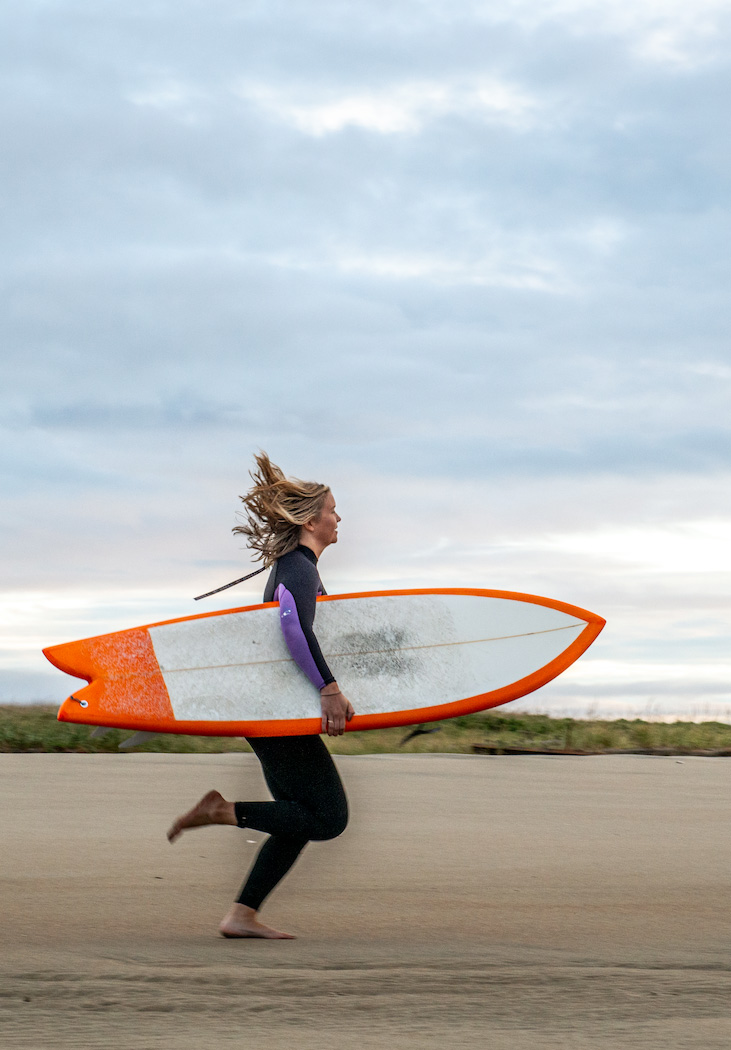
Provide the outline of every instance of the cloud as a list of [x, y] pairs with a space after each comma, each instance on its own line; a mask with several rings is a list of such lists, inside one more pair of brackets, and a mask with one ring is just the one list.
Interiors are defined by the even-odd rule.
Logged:
[[568, 533], [553, 539], [548, 537], [539, 542], [549, 550], [565, 551], [591, 555], [605, 563], [615, 562], [619, 566], [636, 565], [646, 572], [663, 573], [731, 573], [731, 522], [723, 519], [718, 520], [678, 522], [664, 528], [633, 526], [613, 530], [597, 529], [588, 534]]
[[679, 0], [642, 0], [629, 6], [620, 0], [555, 0], [539, 5], [532, 4], [529, 0], [508, 0], [490, 5], [489, 10], [478, 1], [471, 6], [473, 15], [492, 21], [508, 17], [530, 31], [550, 23], [581, 36], [610, 35], [624, 40], [638, 59], [686, 71], [720, 56], [720, 39], [728, 25], [728, 7], [725, 0], [701, 0], [691, 7]]
[[385, 135], [404, 133], [414, 134], [422, 130], [427, 123], [453, 115], [498, 123], [514, 128], [527, 128], [535, 123], [537, 110], [541, 109], [539, 100], [517, 87], [496, 78], [483, 78], [471, 83], [453, 83], [441, 81], [399, 81], [379, 89], [344, 96], [336, 90], [327, 97], [303, 99], [301, 90], [296, 93], [286, 94], [264, 84], [241, 83], [235, 87], [235, 93], [244, 100], [252, 102], [263, 110], [316, 138], [340, 132], [348, 128], [359, 128]]

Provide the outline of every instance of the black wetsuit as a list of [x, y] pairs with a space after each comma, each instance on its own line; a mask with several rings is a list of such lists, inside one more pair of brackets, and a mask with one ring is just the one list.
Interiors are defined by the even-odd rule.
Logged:
[[[348, 817], [347, 799], [335, 765], [320, 736], [252, 737], [248, 741], [260, 761], [267, 784], [275, 802], [236, 802], [235, 809], [238, 825], [270, 834], [259, 853], [239, 896], [238, 902], [258, 910], [266, 897], [289, 870], [308, 841], [334, 839], [346, 828]], [[318, 689], [335, 680], [324, 659], [313, 630], [317, 593], [324, 593], [317, 570], [317, 558], [312, 550], [301, 545], [275, 562], [264, 592], [264, 601], [279, 600], [280, 618], [285, 639], [294, 660]]]

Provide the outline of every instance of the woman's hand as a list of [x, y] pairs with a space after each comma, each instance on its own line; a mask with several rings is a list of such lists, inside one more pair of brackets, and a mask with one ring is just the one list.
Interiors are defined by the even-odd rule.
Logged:
[[320, 691], [322, 715], [321, 732], [333, 736], [343, 735], [345, 728], [345, 724], [353, 718], [355, 712], [351, 704], [339, 689], [337, 683], [329, 683]]

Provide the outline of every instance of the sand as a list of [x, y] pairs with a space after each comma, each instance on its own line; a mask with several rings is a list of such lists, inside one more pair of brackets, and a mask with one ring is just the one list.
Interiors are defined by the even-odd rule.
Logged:
[[249, 755], [5, 755], [0, 755], [3, 808], [0, 1033], [2, 1050], [80, 1047], [201, 1050], [236, 1047], [330, 1050], [451, 1048], [475, 1041], [494, 1050], [657, 1047], [718, 1048], [731, 1046], [731, 958], [729, 794], [731, 760], [633, 757], [551, 758], [435, 756], [370, 756], [337, 759], [351, 800], [351, 826], [336, 842], [311, 845], [265, 907], [262, 918], [298, 935], [296, 942], [228, 941], [217, 936], [217, 924], [235, 895], [261, 835], [224, 827], [189, 832], [171, 847], [164, 836], [171, 819], [213, 786], [230, 798], [266, 798], [256, 759]]

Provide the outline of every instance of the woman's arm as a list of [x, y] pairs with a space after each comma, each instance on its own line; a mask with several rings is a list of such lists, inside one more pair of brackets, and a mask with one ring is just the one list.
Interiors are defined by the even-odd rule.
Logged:
[[306, 594], [301, 595], [298, 603], [296, 594], [281, 582], [275, 591], [275, 599], [279, 602], [281, 627], [286, 644], [294, 661], [319, 690], [331, 683], [335, 682], [335, 678], [327, 665], [312, 627], [314, 619], [314, 607], [316, 603], [316, 592], [313, 598], [311, 616]]
[[319, 577], [315, 568], [306, 558], [292, 558], [282, 568], [282, 580], [277, 587], [273, 598], [279, 602], [281, 626], [286, 645], [294, 661], [321, 693], [322, 722], [321, 731], [333, 736], [343, 734], [346, 721], [350, 721], [354, 713], [352, 706], [340, 690], [334, 677], [324, 658], [313, 628], [319, 582]]

